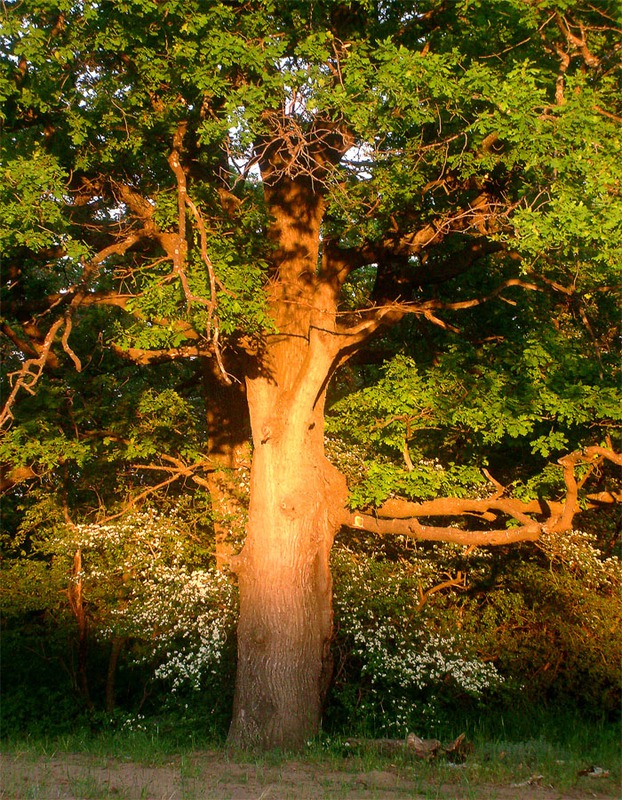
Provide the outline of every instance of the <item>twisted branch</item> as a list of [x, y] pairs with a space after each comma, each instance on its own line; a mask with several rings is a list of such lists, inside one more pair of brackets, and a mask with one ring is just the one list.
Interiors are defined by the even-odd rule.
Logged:
[[[622, 467], [622, 455], [608, 447], [592, 446], [564, 456], [558, 462], [563, 469], [566, 492], [564, 500], [560, 502], [533, 501], [525, 502], [516, 499], [499, 497], [499, 491], [489, 499], [473, 500], [451, 497], [417, 503], [411, 503], [397, 499], [388, 500], [375, 514], [356, 512], [344, 514], [343, 524], [349, 527], [383, 535], [403, 535], [416, 540], [450, 542], [467, 546], [490, 545], [496, 546], [525, 541], [537, 541], [543, 532], [565, 532], [571, 530], [574, 517], [579, 510], [578, 493], [584, 481], [578, 482], [575, 475], [576, 467], [582, 464], [594, 466], [607, 460]], [[454, 517], [475, 514], [493, 523], [501, 513], [519, 523], [517, 527], [469, 531], [450, 526], [441, 527], [422, 525], [418, 517]], [[588, 500], [592, 507], [605, 503], [622, 502], [622, 492], [615, 491], [589, 495]], [[539, 522], [530, 514], [547, 517]]]
[[[213, 265], [207, 250], [207, 235], [204, 221], [197, 206], [189, 196], [187, 190], [186, 176], [180, 160], [180, 155], [187, 126], [187, 122], [180, 122], [174, 137], [172, 150], [168, 160], [177, 182], [178, 204], [178, 231], [170, 251], [165, 247], [172, 257], [174, 271], [180, 280], [189, 310], [194, 302], [207, 308], [206, 338], [212, 345], [220, 373], [224, 382], [229, 385], [233, 382], [225, 369], [222, 358], [217, 311], [217, 284], [222, 288], [216, 277]], [[207, 271], [210, 287], [210, 299], [193, 294], [184, 268], [187, 255], [186, 228], [186, 207], [190, 210], [196, 222], [199, 233], [201, 257]], [[163, 244], [166, 237], [162, 237]]]
[[9, 379], [15, 379], [12, 389], [0, 413], [0, 428], [12, 421], [13, 417], [12, 409], [19, 391], [25, 389], [29, 394], [34, 395], [34, 388], [42, 376], [47, 359], [56, 335], [65, 322], [64, 318], [60, 318], [53, 323], [49, 330], [39, 351], [38, 357], [26, 360], [19, 371], [9, 375]]

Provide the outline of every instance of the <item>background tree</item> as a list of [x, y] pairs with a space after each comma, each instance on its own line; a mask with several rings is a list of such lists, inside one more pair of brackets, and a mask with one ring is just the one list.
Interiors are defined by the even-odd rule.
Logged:
[[[237, 745], [299, 746], [317, 731], [329, 677], [332, 616], [329, 552], [341, 526], [472, 545], [506, 544], [570, 529], [586, 479], [599, 476], [602, 484], [590, 503], [613, 501], [605, 466], [622, 462], [609, 440], [619, 416], [616, 388], [615, 298], [621, 239], [619, 54], [621, 19], [617, 5], [499, 0], [493, 4], [418, 2], [113, 2], [77, 5], [58, 1], [7, 4], [3, 11], [3, 181], [0, 216], [4, 274], [4, 485], [20, 503], [30, 481], [56, 491], [68, 522], [106, 515], [176, 483], [210, 489], [224, 562], [228, 522], [236, 513], [235, 474], [246, 466], [249, 430], [254, 444], [245, 546], [229, 563], [239, 583], [238, 670], [230, 739]], [[349, 509], [346, 478], [324, 453], [324, 411], [332, 378], [340, 398], [375, 375], [369, 361], [403, 349], [374, 390], [363, 390], [364, 412], [345, 397], [336, 410], [357, 422], [345, 440], [376, 441], [383, 457], [366, 466], [352, 498], [368, 513]], [[466, 514], [480, 518], [476, 532], [449, 523]], [[367, 344], [393, 326], [373, 351]]]

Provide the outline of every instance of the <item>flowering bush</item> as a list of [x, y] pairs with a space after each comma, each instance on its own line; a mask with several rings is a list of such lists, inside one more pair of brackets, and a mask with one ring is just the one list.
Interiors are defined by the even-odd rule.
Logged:
[[577, 707], [590, 714], [615, 713], [620, 704], [619, 653], [622, 648], [622, 567], [618, 558], [601, 553], [594, 535], [575, 530], [568, 534], [546, 534], [536, 546], [467, 549], [453, 544], [422, 546], [397, 538], [378, 542], [358, 533], [356, 542], [340, 542], [333, 552], [337, 669], [329, 716], [334, 724], [356, 725], [366, 733], [402, 736], [408, 730], [432, 732], [440, 724], [493, 698], [496, 710], [549, 702]]
[[124, 638], [133, 641], [132, 657], [136, 662], [155, 664], [155, 677], [170, 680], [174, 691], [184, 684], [198, 689], [204, 677], [218, 673], [226, 643], [232, 634], [237, 610], [236, 590], [229, 577], [209, 565], [210, 556], [202, 542], [193, 534], [179, 512], [174, 509], [165, 515], [154, 510], [135, 512], [106, 524], [77, 525], [65, 536], [57, 536], [50, 546], [56, 553], [70, 556], [78, 549], [82, 554], [82, 572], [71, 577], [74, 582], [81, 581], [96, 634], [100, 639]]
[[[462, 697], [478, 698], [500, 685], [503, 679], [494, 665], [483, 660], [454, 623], [452, 629], [441, 616], [430, 614], [422, 599], [427, 591], [436, 583], [437, 565], [426, 556], [395, 560], [370, 557], [362, 558], [343, 545], [335, 551], [333, 561], [336, 578], [335, 615], [337, 630], [337, 646], [343, 654], [334, 698], [343, 705], [356, 706], [347, 710], [364, 727], [372, 727], [376, 733], [402, 735], [411, 730], [420, 730], [438, 722], [442, 703]], [[351, 680], [358, 685], [355, 703], [349, 697]]]
[[540, 539], [539, 546], [550, 562], [551, 566], [561, 566], [570, 574], [581, 580], [586, 588], [594, 590], [616, 590], [622, 583], [622, 566], [619, 558], [612, 556], [605, 556], [602, 551], [597, 545], [597, 537], [592, 533], [577, 530], [573, 530], [563, 534], [546, 532]]
[[[326, 714], [328, 728], [401, 736], [409, 729], [424, 734], [493, 697], [496, 711], [507, 705], [562, 702], [597, 714], [620, 709], [619, 653], [622, 648], [622, 567], [613, 553], [615, 531], [594, 529], [595, 533], [545, 534], [538, 543], [508, 548], [468, 548], [453, 544], [422, 545], [399, 537], [377, 538], [358, 531], [342, 532], [331, 557], [335, 588], [335, 677]], [[47, 664], [54, 636], [59, 659], [68, 664], [66, 642], [75, 637], [75, 620], [70, 617], [66, 589], [80, 585], [90, 633], [89, 676], [95, 701], [105, 678], [111, 643], [124, 642], [119, 664], [130, 664], [125, 709], [141, 707], [135, 679], [159, 679], [174, 710], [180, 710], [186, 720], [198, 709], [200, 696], [182, 698], [184, 691], [201, 690], [201, 708], [229, 712], [227, 688], [233, 686], [232, 663], [237, 602], [235, 583], [215, 569], [211, 521], [195, 498], [163, 510], [134, 511], [107, 523], [69, 526], [46, 505], [36, 516], [24, 516], [24, 529], [35, 533], [15, 539], [2, 564], [1, 598], [12, 645], [21, 637], [30, 650], [32, 641], [45, 641]], [[29, 708], [40, 714], [41, 702], [26, 705], [35, 677], [13, 704], [12, 725]], [[25, 654], [17, 669], [4, 668], [5, 675], [25, 676]], [[35, 618], [38, 626], [26, 643], [26, 630]], [[238, 531], [242, 521], [232, 515], [231, 530]], [[79, 550], [81, 569], [76, 572], [74, 557]]]

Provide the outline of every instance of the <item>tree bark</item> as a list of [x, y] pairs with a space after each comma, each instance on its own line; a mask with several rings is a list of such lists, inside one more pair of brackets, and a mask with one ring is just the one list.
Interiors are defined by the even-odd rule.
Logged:
[[329, 565], [329, 555], [346, 495], [345, 479], [325, 458], [322, 449], [323, 427], [317, 423], [303, 425], [294, 411], [289, 421], [285, 419], [256, 449], [251, 476], [251, 503], [246, 543], [234, 566], [240, 586], [240, 617], [238, 627], [238, 665], [233, 718], [229, 741], [238, 747], [263, 749], [280, 748], [297, 749], [318, 732], [323, 701], [330, 677], [330, 643], [332, 632], [332, 583]]
[[330, 674], [330, 642], [332, 631], [332, 585], [329, 563], [330, 549], [342, 518], [347, 492], [345, 479], [324, 456], [324, 400], [327, 381], [338, 353], [332, 336], [336, 323], [337, 291], [318, 272], [320, 232], [323, 203], [311, 180], [304, 177], [265, 183], [265, 196], [274, 220], [269, 233], [274, 244], [271, 301], [277, 333], [268, 336], [246, 385], [254, 449], [251, 476], [251, 497], [245, 546], [232, 565], [239, 581], [240, 601], [237, 678], [229, 740], [236, 747], [265, 749], [278, 748], [298, 749], [319, 731], [322, 704]]

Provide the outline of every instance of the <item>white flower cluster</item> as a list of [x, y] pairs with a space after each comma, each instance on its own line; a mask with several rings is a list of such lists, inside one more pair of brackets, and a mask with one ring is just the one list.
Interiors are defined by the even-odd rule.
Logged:
[[484, 662], [476, 658], [465, 658], [460, 651], [460, 641], [454, 636], [443, 636], [418, 632], [408, 637], [404, 636], [396, 625], [382, 622], [356, 631], [354, 635], [355, 653], [364, 661], [363, 674], [369, 674], [373, 684], [388, 684], [403, 689], [434, 690], [451, 680], [456, 688], [469, 695], [478, 696], [485, 690], [500, 683], [501, 678], [494, 664]]
[[134, 658], [139, 662], [156, 664], [155, 677], [170, 680], [174, 690], [186, 683], [197, 689], [204, 677], [217, 672], [227, 640], [233, 630], [237, 613], [237, 591], [229, 577], [206, 563], [208, 557], [205, 550], [197, 550], [196, 534], [190, 534], [174, 511], [166, 515], [152, 511], [132, 513], [121, 519], [104, 525], [93, 524], [77, 526], [69, 536], [58, 542], [57, 551], [64, 550], [68, 553], [78, 548], [82, 551], [82, 571], [72, 579], [81, 581], [98, 637], [106, 639], [116, 636], [127, 637], [135, 643]]
[[440, 633], [425, 627], [425, 617], [417, 610], [422, 590], [436, 581], [435, 565], [426, 559], [407, 561], [389, 564], [369, 559], [360, 560], [352, 553], [343, 548], [334, 557], [338, 576], [335, 599], [336, 617], [340, 636], [350, 640], [351, 653], [360, 663], [361, 676], [368, 676], [369, 690], [359, 709], [374, 716], [379, 730], [402, 733], [415, 723], [435, 722], [439, 696], [448, 692], [480, 697], [484, 692], [500, 685], [504, 680], [493, 663], [482, 661], [459, 633], [457, 624], [455, 633]]
[[541, 548], [551, 561], [551, 565], [558, 564], [562, 565], [573, 573], [580, 576], [586, 587], [597, 589], [618, 588], [622, 585], [622, 564], [617, 557], [604, 558], [601, 550], [595, 545], [596, 537], [592, 534], [576, 530], [562, 533], [544, 533], [541, 538], [539, 544]]
[[335, 436], [325, 436], [325, 450], [327, 458], [345, 475], [348, 480], [356, 482], [362, 480], [366, 473], [365, 462], [368, 455], [364, 447], [352, 442], [347, 442], [342, 439]]
[[123, 722], [120, 729], [127, 732], [143, 732], [147, 731], [147, 727], [144, 715], [140, 714], [128, 715]]
[[438, 458], [430, 459], [421, 458], [417, 462], [419, 466], [432, 468], [438, 472], [445, 471], [445, 469]]

